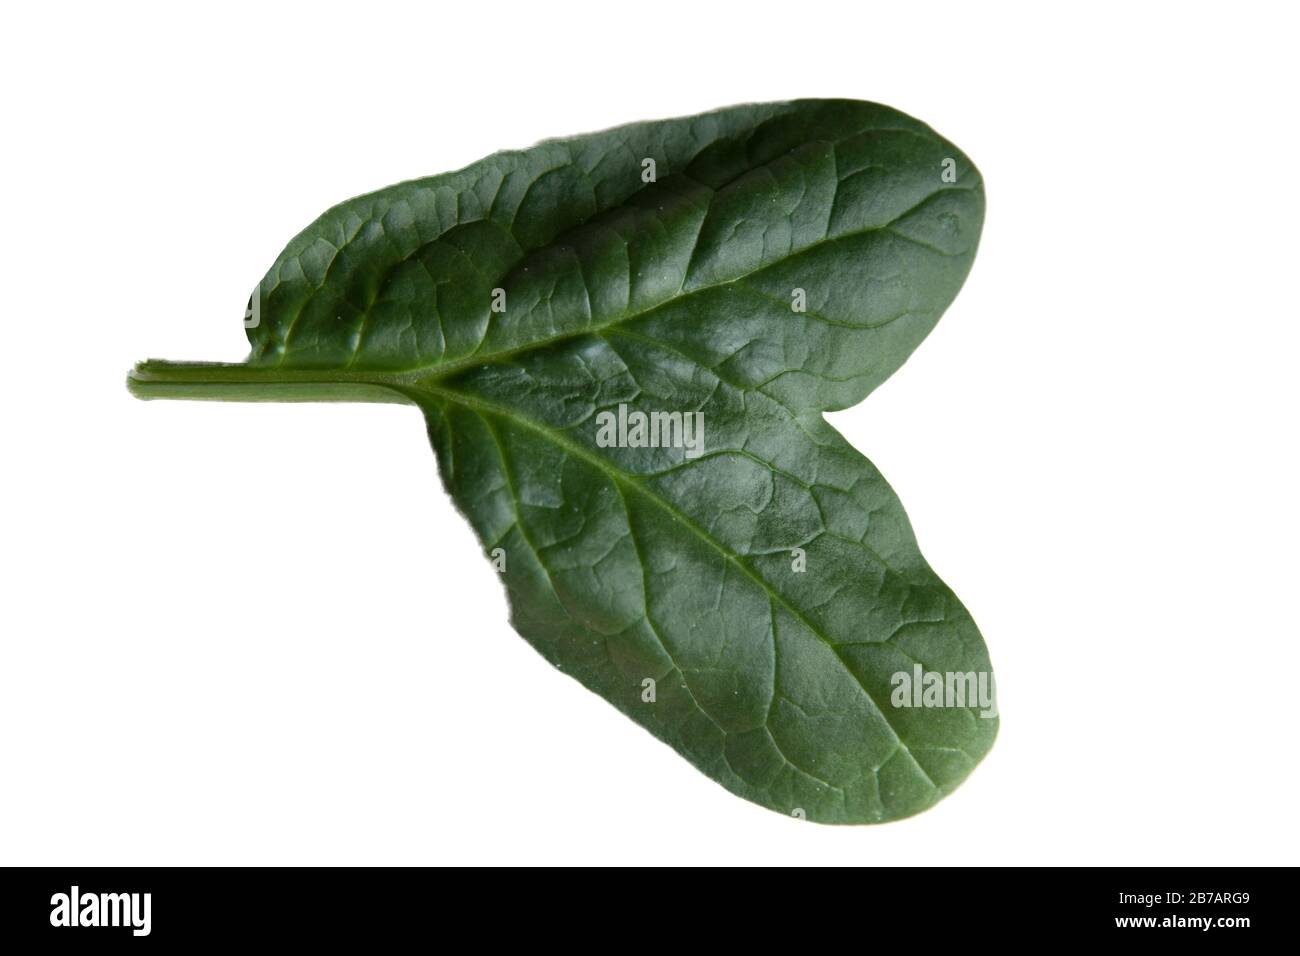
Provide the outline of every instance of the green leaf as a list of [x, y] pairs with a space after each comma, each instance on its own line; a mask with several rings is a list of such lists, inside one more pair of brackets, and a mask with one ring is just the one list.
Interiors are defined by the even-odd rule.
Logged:
[[[963, 154], [924, 125], [887, 107], [852, 101], [802, 101], [737, 107], [683, 119], [641, 123], [492, 156], [460, 171], [398, 185], [336, 206], [292, 240], [255, 291], [246, 321], [253, 352], [244, 366], [142, 362], [129, 385], [142, 398], [405, 401], [423, 409], [445, 485], [505, 579], [515, 628], [550, 661], [602, 696], [736, 794], [780, 812], [827, 823], [876, 823], [917, 813], [955, 788], [993, 744], [998, 721], [972, 682], [992, 681], [986, 648], [968, 612], [921, 558], [902, 506], [879, 472], [824, 421], [822, 412], [853, 406], [900, 366], [954, 298], [975, 256], [984, 206], [980, 174]], [[640, 414], [661, 413], [660, 447], [635, 447]], [[918, 676], [934, 674], [969, 697], [921, 695], [934, 679]]]

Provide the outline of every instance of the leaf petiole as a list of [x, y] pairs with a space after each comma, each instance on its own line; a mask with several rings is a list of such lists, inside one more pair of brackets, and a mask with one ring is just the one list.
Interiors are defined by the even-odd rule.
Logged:
[[412, 400], [394, 387], [400, 383], [400, 376], [374, 372], [352, 372], [334, 369], [286, 369], [225, 363], [179, 362], [151, 359], [137, 364], [127, 377], [127, 389], [138, 398], [147, 400], [158, 399], [257, 402], [356, 402], [414, 404]]

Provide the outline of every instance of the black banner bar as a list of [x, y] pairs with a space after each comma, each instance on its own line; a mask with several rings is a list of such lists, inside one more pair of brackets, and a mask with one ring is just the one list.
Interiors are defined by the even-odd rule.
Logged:
[[[804, 935], [820, 926], [876, 943], [881, 935], [945, 946], [1064, 937], [1184, 945], [1194, 940], [1232, 947], [1278, 931], [1291, 922], [1286, 907], [1294, 880], [1290, 870], [1201, 868], [1117, 869], [864, 869], [853, 873], [792, 871], [725, 876], [626, 872], [587, 889], [582, 872], [541, 880], [529, 874], [515, 893], [485, 887], [478, 874], [449, 874], [428, 869], [44, 868], [3, 870], [0, 904], [0, 937], [37, 943], [148, 946], [154, 942], [218, 944], [269, 941], [376, 944], [410, 941], [410, 933], [458, 928], [478, 920], [481, 934], [534, 927], [543, 941], [548, 934], [578, 932], [591, 923], [605, 927], [625, 923], [630, 942], [645, 932], [662, 941], [663, 922], [714, 920], [725, 938], [764, 938], [766, 921], [777, 920]], [[493, 883], [510, 877], [493, 873]]]

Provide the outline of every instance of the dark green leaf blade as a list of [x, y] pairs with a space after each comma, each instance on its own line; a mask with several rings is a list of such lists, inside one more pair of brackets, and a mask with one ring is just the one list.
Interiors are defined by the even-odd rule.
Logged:
[[[956, 295], [974, 257], [983, 215], [982, 183], [970, 160], [924, 125], [885, 107], [850, 101], [803, 101], [739, 107], [697, 117], [639, 124], [490, 157], [458, 172], [402, 184], [333, 208], [292, 241], [255, 292], [258, 313], [240, 392], [319, 381], [324, 399], [376, 387], [424, 409], [445, 485], [503, 571], [515, 628], [548, 659], [623, 710], [733, 792], [779, 811], [831, 823], [881, 822], [919, 812], [956, 787], [992, 745], [998, 722], [978, 701], [939, 707], [894, 706], [894, 674], [991, 674], [985, 645], [964, 607], [923, 561], [899, 501], [879, 473], [823, 420], [822, 412], [854, 405], [902, 364]], [[701, 447], [619, 447], [601, 441], [599, 421], [638, 414], [691, 416], [704, 423]], [[137, 393], [167, 395], [163, 380], [184, 378], [154, 363], [137, 372]]]

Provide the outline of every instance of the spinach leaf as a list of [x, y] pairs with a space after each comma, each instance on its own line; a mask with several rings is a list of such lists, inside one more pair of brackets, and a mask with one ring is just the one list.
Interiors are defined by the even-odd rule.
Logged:
[[144, 361], [128, 382], [141, 398], [395, 401], [422, 408], [446, 487], [506, 581], [515, 628], [552, 663], [601, 695], [736, 794], [786, 814], [829, 823], [881, 822], [919, 812], [956, 787], [993, 744], [997, 723], [987, 650], [967, 611], [924, 562], [900, 503], [877, 470], [825, 422], [822, 412], [855, 405], [900, 366], [952, 301], [973, 262], [984, 206], [981, 178], [967, 157], [924, 125], [887, 107], [854, 101], [802, 101], [737, 107], [683, 119], [641, 123], [492, 156], [460, 171], [394, 186], [332, 208], [291, 241], [254, 292], [244, 319], [253, 352], [242, 366]]

